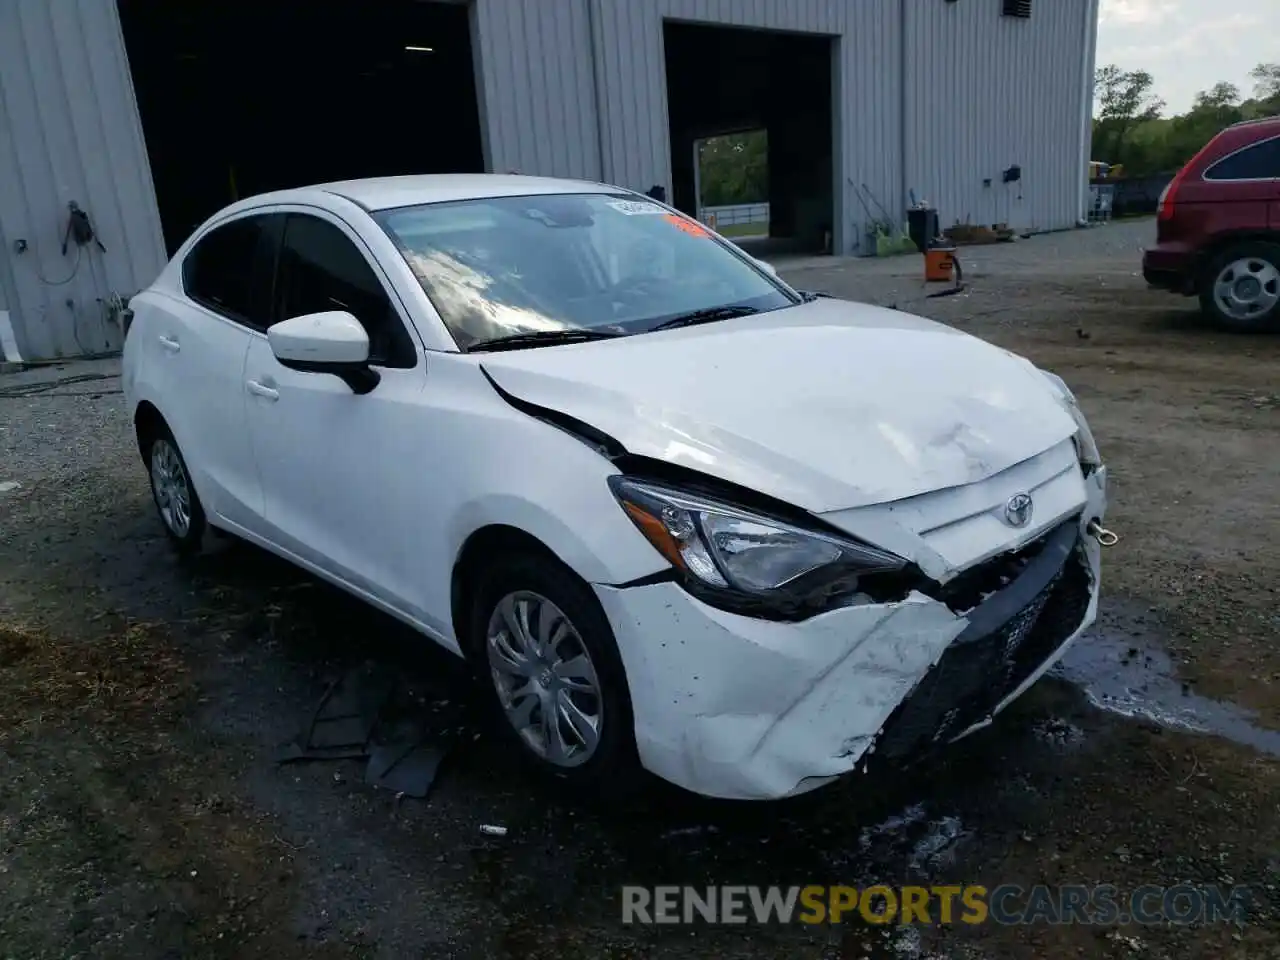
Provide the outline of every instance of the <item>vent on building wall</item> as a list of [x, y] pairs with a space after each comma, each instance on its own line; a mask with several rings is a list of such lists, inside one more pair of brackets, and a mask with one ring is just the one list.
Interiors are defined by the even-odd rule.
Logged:
[[1002, 15], [1007, 16], [1027, 19], [1031, 17], [1032, 4], [1032, 0], [1003, 0], [1003, 4]]

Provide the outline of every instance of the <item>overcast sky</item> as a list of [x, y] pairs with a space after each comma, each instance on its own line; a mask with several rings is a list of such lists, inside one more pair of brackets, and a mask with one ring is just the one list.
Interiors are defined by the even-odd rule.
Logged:
[[1188, 109], [1196, 92], [1223, 80], [1237, 84], [1246, 98], [1253, 94], [1248, 72], [1259, 62], [1280, 60], [1280, 0], [1100, 0], [1100, 19], [1097, 58], [1098, 67], [1113, 63], [1127, 70], [1144, 69], [1153, 74], [1155, 92], [1167, 102], [1166, 115]]

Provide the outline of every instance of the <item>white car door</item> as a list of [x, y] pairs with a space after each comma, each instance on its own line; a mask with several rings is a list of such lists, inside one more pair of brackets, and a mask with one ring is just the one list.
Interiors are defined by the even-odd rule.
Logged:
[[269, 316], [270, 262], [265, 255], [272, 248], [272, 233], [282, 221], [269, 215], [249, 215], [219, 224], [204, 234], [185, 256], [182, 273], [183, 297], [153, 298], [148, 305], [156, 307], [143, 328], [149, 341], [142, 345], [150, 357], [148, 376], [154, 384], [154, 393], [187, 461], [196, 488], [212, 522], [226, 526], [259, 531], [263, 509], [261, 485], [248, 434], [243, 373], [250, 342], [257, 339], [254, 332], [264, 330]]
[[409, 548], [430, 480], [405, 469], [400, 452], [413, 434], [413, 419], [423, 414], [415, 402], [425, 386], [424, 359], [388, 289], [384, 274], [372, 264], [364, 244], [339, 218], [318, 214], [288, 213], [284, 227], [275, 282], [275, 320], [330, 310], [347, 310], [362, 323], [370, 337], [370, 362], [382, 379], [373, 391], [359, 396], [335, 374], [296, 371], [278, 363], [265, 337], [254, 337], [245, 368], [249, 429], [262, 482], [269, 538], [285, 549], [413, 616], [420, 616], [423, 571], [414, 569]]

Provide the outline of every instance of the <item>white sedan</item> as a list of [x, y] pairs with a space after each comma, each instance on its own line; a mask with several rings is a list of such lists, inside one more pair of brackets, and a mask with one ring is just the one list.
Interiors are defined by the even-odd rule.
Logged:
[[699, 794], [763, 800], [804, 792], [848, 772], [913, 760], [981, 725], [1032, 684], [1095, 617], [1107, 477], [1088, 427], [1063, 381], [999, 347], [901, 312], [799, 293], [730, 242], [649, 197], [596, 183], [474, 174], [350, 181], [257, 196], [228, 207], [197, 229], [150, 288], [133, 298], [124, 352], [124, 388], [161, 521], [181, 551], [196, 551], [212, 527], [268, 549], [388, 612], [475, 666], [515, 747], [538, 768], [586, 787], [613, 783], [641, 767]]

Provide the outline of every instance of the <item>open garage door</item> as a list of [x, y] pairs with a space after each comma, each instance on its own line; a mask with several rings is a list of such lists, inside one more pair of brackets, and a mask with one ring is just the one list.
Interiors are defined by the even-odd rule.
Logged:
[[119, 0], [120, 14], [166, 242], [171, 254], [200, 222], [234, 199], [270, 190], [348, 178], [419, 173], [484, 171], [483, 153], [466, 4], [414, 0], [275, 2], [250, 5]]
[[[833, 136], [834, 39], [829, 36], [713, 26], [666, 21], [664, 35], [674, 204], [685, 212], [747, 231], [738, 242], [756, 252], [831, 252], [834, 236], [835, 190]], [[726, 161], [725, 151], [733, 151], [752, 167], [739, 171]], [[752, 152], [757, 146], [765, 148], [764, 172]], [[732, 180], [731, 190], [721, 181], [706, 182], [712, 174]], [[763, 230], [766, 239], [744, 239]]]

